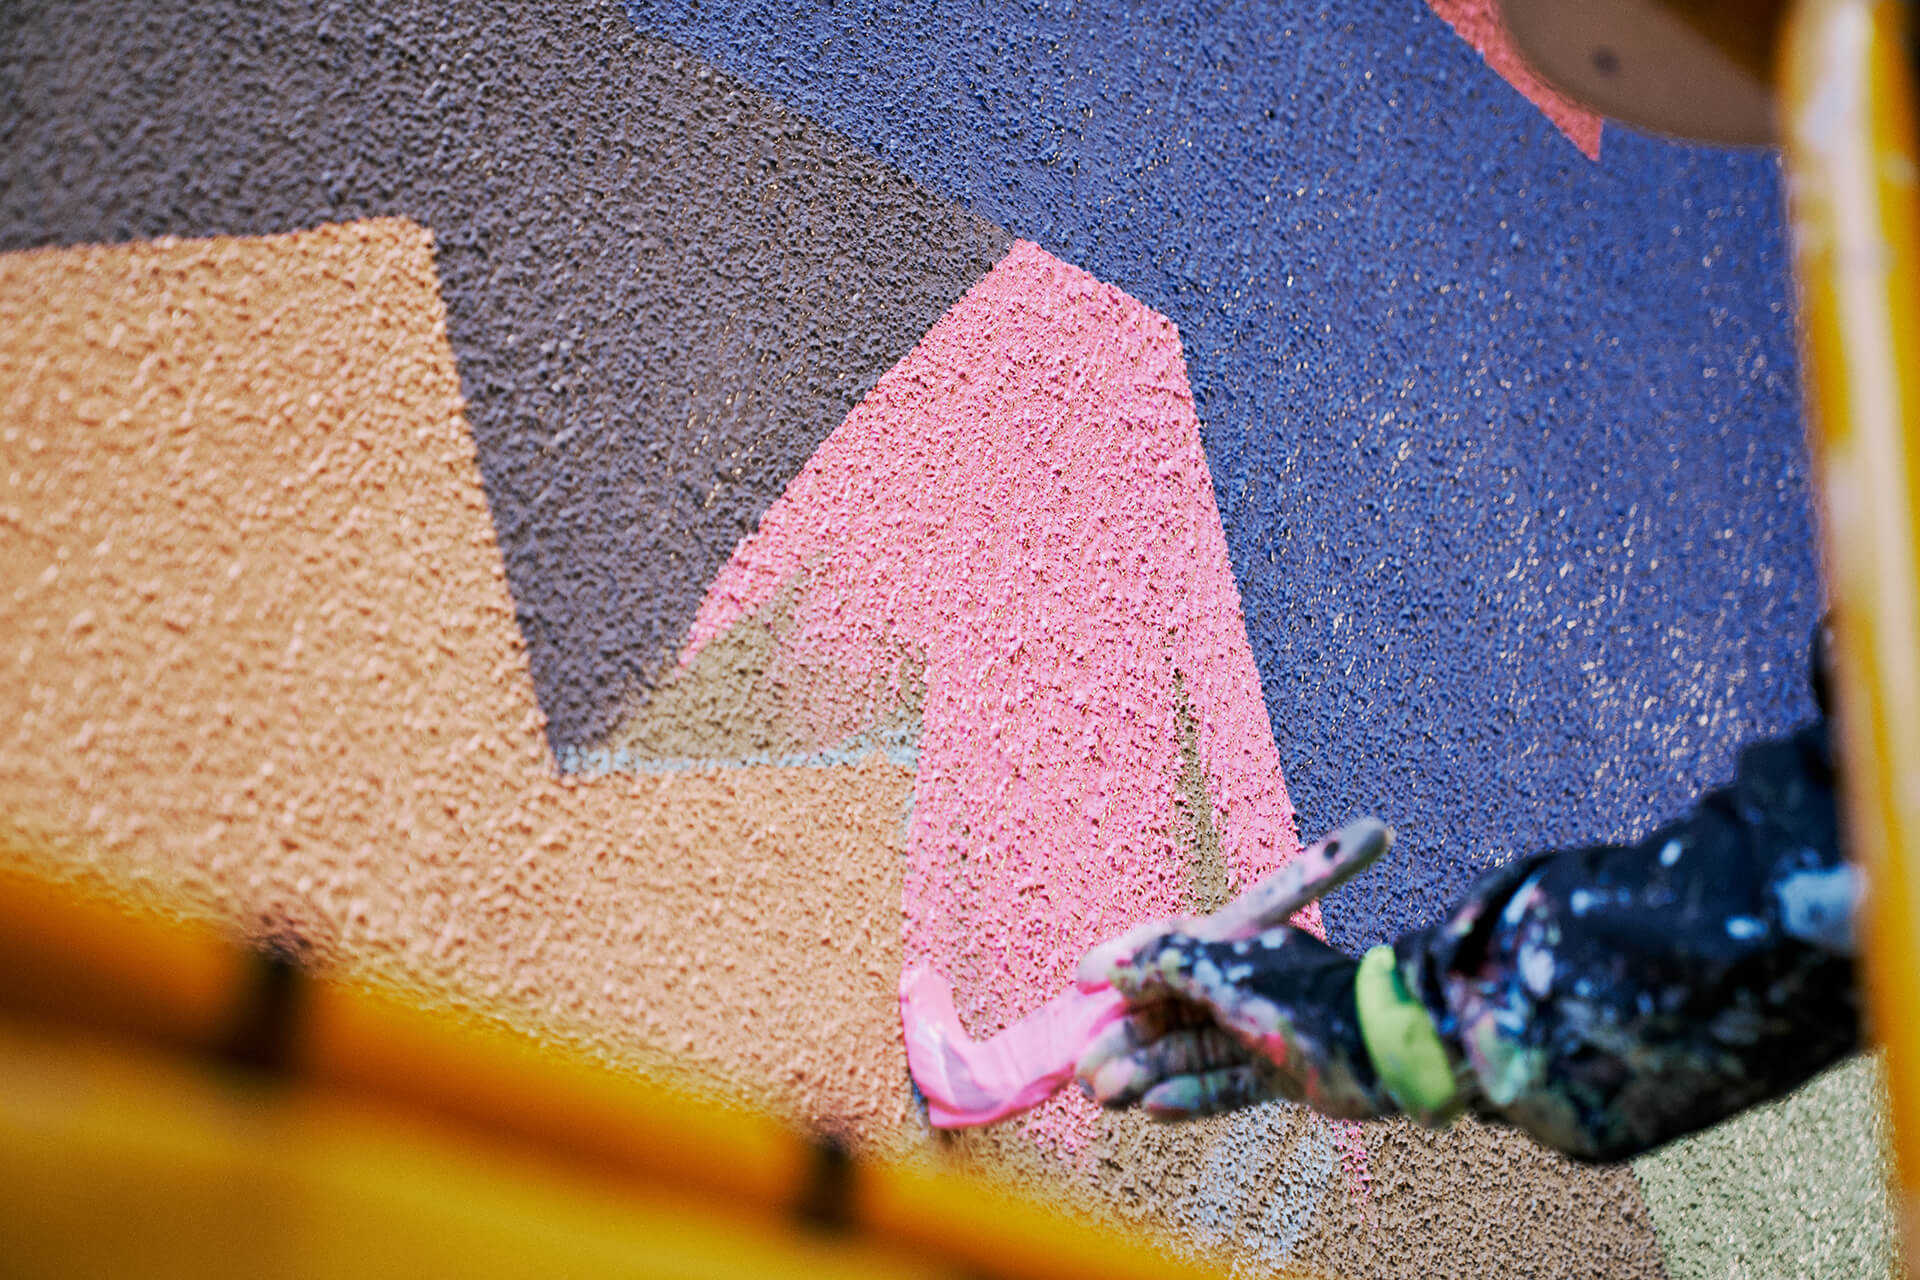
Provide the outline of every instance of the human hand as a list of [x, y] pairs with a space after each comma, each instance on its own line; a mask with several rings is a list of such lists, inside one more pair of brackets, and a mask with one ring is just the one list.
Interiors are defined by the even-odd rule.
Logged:
[[1357, 962], [1303, 931], [1282, 924], [1249, 938], [1218, 942], [1171, 930], [1146, 942], [1108, 971], [1111, 985], [1128, 998], [1132, 1011], [1097, 1036], [1078, 1062], [1076, 1072], [1095, 1099], [1109, 1108], [1139, 1104], [1158, 1118], [1179, 1119], [1215, 1113], [1278, 1098], [1302, 1102], [1327, 1115], [1347, 1119], [1373, 1118], [1398, 1111], [1378, 1079], [1361, 1035], [1354, 993]]
[[1387, 1114], [1394, 1108], [1376, 1081], [1360, 1034], [1353, 994], [1354, 961], [1284, 923], [1292, 914], [1371, 864], [1391, 846], [1391, 831], [1374, 819], [1360, 819], [1329, 835], [1211, 917], [1156, 921], [1138, 927], [1088, 953], [1078, 975], [1083, 990], [1112, 985], [1133, 1005], [1129, 1016], [1107, 1028], [1084, 1052], [1076, 1071], [1094, 1098], [1111, 1107], [1139, 1104], [1164, 1119], [1202, 1115], [1277, 1098], [1303, 1101], [1328, 1114], [1351, 1118]]

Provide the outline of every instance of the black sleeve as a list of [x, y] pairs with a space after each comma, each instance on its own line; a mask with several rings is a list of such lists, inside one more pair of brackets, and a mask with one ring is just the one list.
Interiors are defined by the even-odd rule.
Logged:
[[1395, 949], [1403, 975], [1435, 1019], [1472, 1109], [1580, 1159], [1623, 1160], [1791, 1090], [1860, 1046], [1862, 1033], [1854, 981], [1852, 922], [1860, 881], [1841, 853], [1828, 726], [1823, 719], [1790, 737], [1746, 748], [1731, 785], [1708, 794], [1691, 813], [1631, 845], [1601, 845], [1526, 858], [1485, 877], [1443, 922], [1400, 938]]

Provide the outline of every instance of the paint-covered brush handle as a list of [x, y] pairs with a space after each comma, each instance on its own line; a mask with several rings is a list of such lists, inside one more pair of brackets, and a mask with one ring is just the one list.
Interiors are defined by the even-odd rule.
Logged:
[[1364, 817], [1350, 822], [1322, 839], [1216, 912], [1197, 922], [1188, 932], [1209, 941], [1233, 940], [1283, 923], [1306, 906], [1333, 891], [1378, 860], [1392, 846], [1392, 829], [1373, 817]]
[[[1301, 909], [1347, 882], [1390, 850], [1393, 831], [1376, 818], [1355, 819], [1314, 844], [1215, 913], [1180, 924], [1180, 931], [1208, 941], [1226, 941], [1247, 936], [1284, 923]], [[1114, 965], [1169, 929], [1168, 920], [1148, 922], [1092, 949], [1079, 963], [1076, 983], [1085, 992], [1106, 986], [1106, 977]]]

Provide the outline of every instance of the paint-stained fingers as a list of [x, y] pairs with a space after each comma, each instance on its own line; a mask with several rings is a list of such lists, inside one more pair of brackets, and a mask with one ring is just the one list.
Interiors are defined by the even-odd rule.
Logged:
[[1076, 983], [1081, 991], [1101, 990], [1111, 985], [1114, 969], [1130, 960], [1140, 951], [1162, 937], [1182, 932], [1195, 922], [1183, 916], [1145, 922], [1112, 939], [1098, 945], [1085, 954], [1077, 968]]
[[1170, 1121], [1196, 1118], [1266, 1102], [1277, 1096], [1268, 1086], [1262, 1073], [1253, 1065], [1240, 1065], [1193, 1075], [1180, 1075], [1158, 1084], [1145, 1094], [1141, 1105], [1154, 1119]]
[[1127, 1016], [1106, 1026], [1089, 1042], [1076, 1063], [1076, 1073], [1090, 1084], [1093, 1078], [1108, 1062], [1128, 1056], [1172, 1031], [1206, 1024], [1210, 1020], [1203, 1011], [1181, 1002], [1162, 1001], [1137, 1008]]
[[1250, 968], [1253, 948], [1263, 944], [1248, 940], [1229, 943], [1213, 943], [1178, 932], [1152, 939], [1129, 958], [1115, 965], [1110, 974], [1112, 987], [1136, 1006], [1168, 1001], [1196, 1004], [1216, 1011], [1224, 1000], [1232, 1003], [1232, 985], [1221, 965], [1226, 964], [1238, 977], [1240, 968]]
[[1083, 992], [1113, 986], [1124, 990], [1121, 974], [1141, 952], [1159, 940], [1176, 934], [1213, 942], [1244, 939], [1285, 924], [1293, 915], [1374, 863], [1391, 848], [1393, 833], [1386, 825], [1371, 817], [1357, 819], [1326, 836], [1211, 916], [1197, 918], [1177, 917], [1146, 922], [1088, 951], [1077, 968], [1076, 983]]
[[1173, 1031], [1130, 1052], [1106, 1059], [1087, 1079], [1094, 1100], [1107, 1107], [1129, 1106], [1162, 1084], [1181, 1077], [1210, 1075], [1224, 1068], [1249, 1065], [1248, 1052], [1217, 1025]]
[[1087, 1044], [1076, 1065], [1076, 1074], [1090, 1083], [1094, 1074], [1108, 1061], [1126, 1056], [1174, 1031], [1212, 1025], [1213, 1019], [1207, 1010], [1187, 1002], [1161, 1001], [1137, 1007], [1125, 1017], [1106, 1026]]

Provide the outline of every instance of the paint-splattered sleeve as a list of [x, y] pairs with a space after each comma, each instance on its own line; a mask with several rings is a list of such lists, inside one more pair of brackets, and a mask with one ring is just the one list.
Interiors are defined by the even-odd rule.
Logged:
[[1731, 785], [1707, 795], [1690, 814], [1635, 844], [1597, 846], [1525, 858], [1484, 878], [1448, 918], [1395, 944], [1402, 975], [1432, 1013], [1474, 1110], [1580, 1159], [1619, 1161], [1791, 1090], [1823, 1068], [1859, 1048], [1862, 1032], [1854, 985], [1852, 918], [1859, 880], [1841, 855], [1829, 730], [1823, 720], [1787, 738], [1747, 748]]

